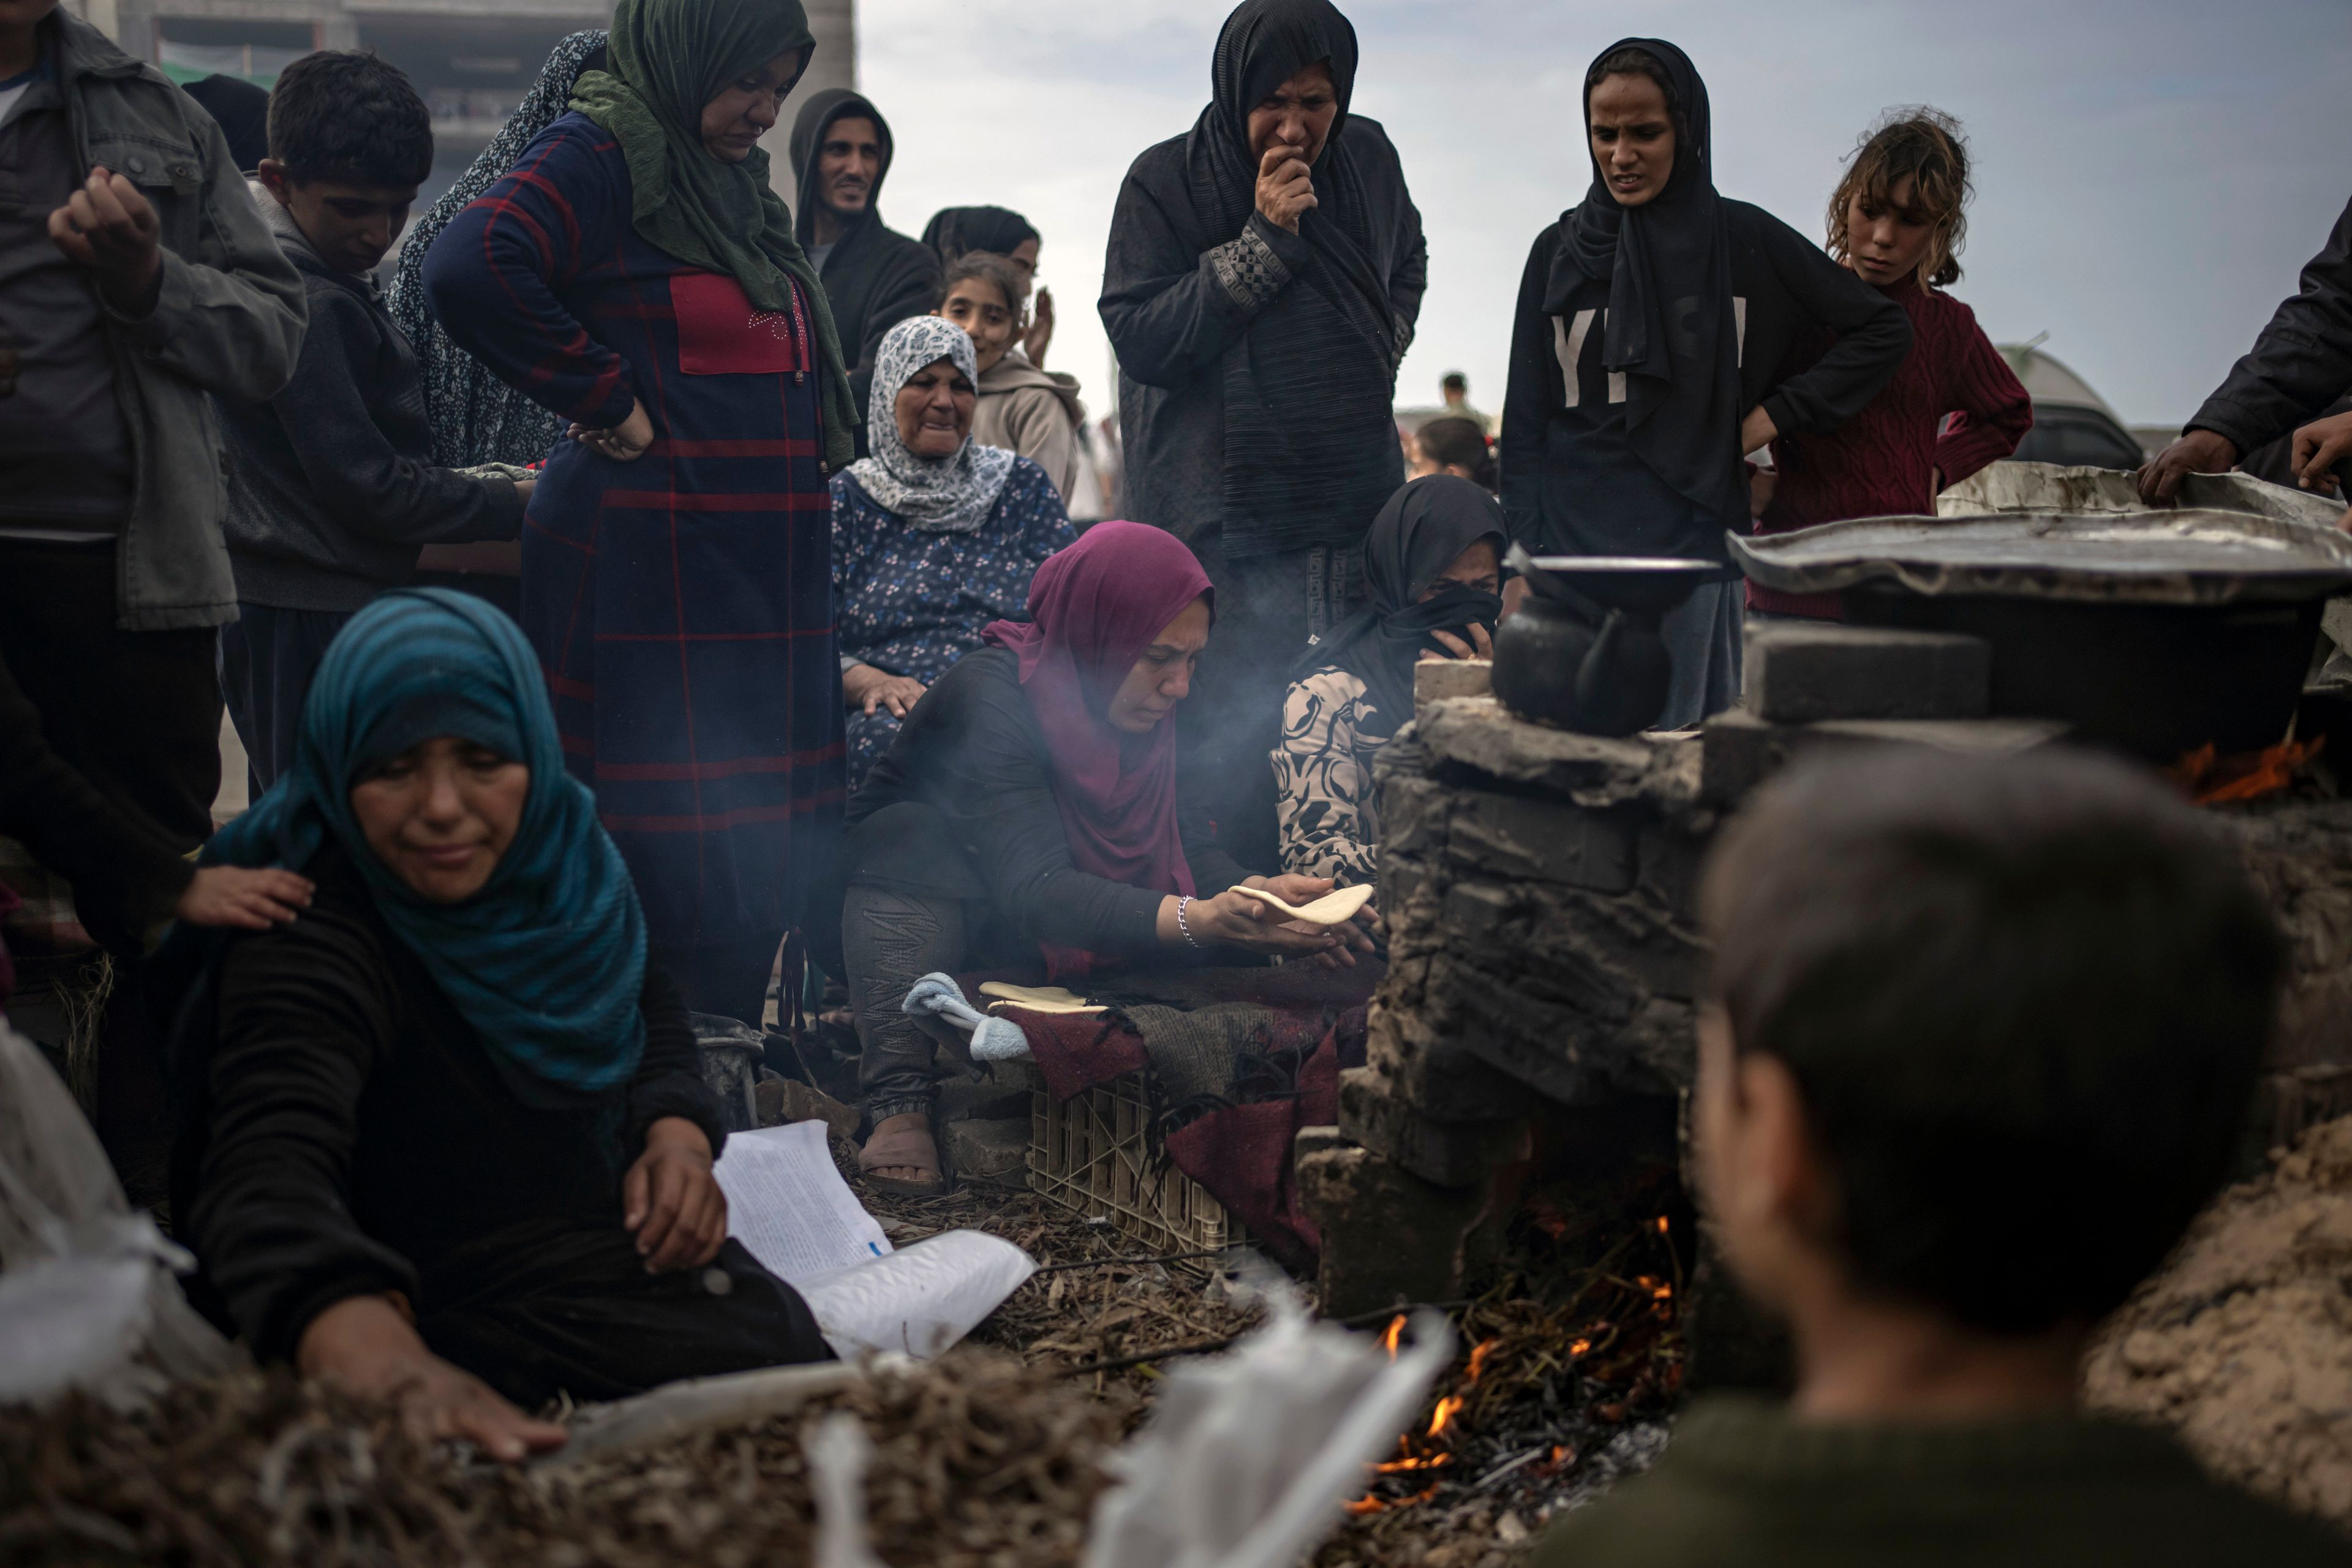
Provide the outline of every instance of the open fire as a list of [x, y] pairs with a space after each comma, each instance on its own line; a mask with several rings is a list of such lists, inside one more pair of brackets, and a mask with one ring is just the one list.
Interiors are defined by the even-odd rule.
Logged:
[[2289, 789], [2325, 748], [2325, 735], [2305, 742], [2288, 740], [2259, 752], [2220, 755], [2210, 742], [2187, 753], [2163, 771], [2186, 791], [2199, 806], [2257, 800]]
[[[1593, 1267], [1570, 1271], [1564, 1299], [1549, 1307], [1532, 1298], [1526, 1277], [1511, 1279], [1463, 1313], [1461, 1327], [1473, 1348], [1435, 1397], [1427, 1418], [1399, 1436], [1395, 1457], [1370, 1466], [1369, 1489], [1346, 1507], [1358, 1517], [1412, 1508], [1451, 1494], [1517, 1494], [1552, 1490], [1628, 1422], [1664, 1408], [1680, 1391], [1682, 1347], [1677, 1327], [1682, 1266], [1667, 1217], [1661, 1215], [1619, 1242]], [[1397, 1353], [1408, 1318], [1399, 1312], [1380, 1337], [1391, 1358]], [[1654, 1258], [1662, 1273], [1636, 1272], [1626, 1266]]]

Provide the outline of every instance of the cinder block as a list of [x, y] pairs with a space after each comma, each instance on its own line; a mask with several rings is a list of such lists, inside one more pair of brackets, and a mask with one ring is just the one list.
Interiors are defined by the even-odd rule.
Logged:
[[1990, 711], [1990, 645], [1983, 639], [1958, 634], [1894, 629], [1821, 622], [1771, 622], [1753, 626], [1746, 635], [1747, 709], [1771, 722], [1801, 723], [1828, 720], [1961, 720], [1981, 718]]
[[1491, 696], [1491, 661], [1484, 659], [1424, 659], [1414, 667], [1414, 696], [1416, 710], [1423, 704], [1454, 698]]
[[1990, 755], [2012, 754], [2062, 739], [2071, 727], [2062, 721], [2027, 718], [2000, 718], [1952, 721], [1832, 721], [1799, 725], [1771, 723], [1745, 710], [1733, 710], [1710, 717], [1702, 727], [1701, 799], [1715, 806], [1735, 805], [1802, 750], [1820, 744], [1899, 744], [1925, 746], [1963, 754]]
[[1364, 1147], [1326, 1147], [1301, 1152], [1296, 1165], [1299, 1196], [1321, 1236], [1318, 1289], [1322, 1311], [1337, 1319], [1377, 1311], [1402, 1302], [1452, 1300], [1462, 1294], [1473, 1267], [1478, 1231], [1490, 1222], [1491, 1187], [1446, 1188], [1433, 1185]]
[[1455, 858], [1514, 878], [1534, 878], [1605, 893], [1622, 893], [1633, 886], [1635, 874], [1634, 835], [1617, 814], [1590, 811], [1566, 802], [1470, 791], [1456, 792], [1449, 826], [1449, 852]]
[[958, 1176], [1002, 1181], [1015, 1173], [1025, 1172], [1032, 1134], [1031, 1121], [1025, 1117], [986, 1121], [963, 1121], [946, 1123], [940, 1130], [952, 1169]]
[[1369, 1067], [1343, 1071], [1339, 1086], [1339, 1125], [1342, 1135], [1370, 1148], [1419, 1177], [1439, 1186], [1465, 1187], [1484, 1182], [1496, 1166], [1528, 1158], [1531, 1145], [1526, 1121], [1439, 1122], [1423, 1114], [1393, 1089], [1377, 1069]]

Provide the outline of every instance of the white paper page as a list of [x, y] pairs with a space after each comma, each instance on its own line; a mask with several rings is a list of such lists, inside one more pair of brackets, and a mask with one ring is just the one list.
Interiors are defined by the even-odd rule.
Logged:
[[894, 1250], [878, 1223], [862, 1207], [832, 1162], [824, 1121], [811, 1120], [730, 1136], [714, 1172], [729, 1204], [729, 1235], [740, 1241], [764, 1267], [797, 1288], [808, 1279], [886, 1256]]
[[866, 1352], [899, 1352], [922, 1359], [936, 1357], [961, 1340], [1035, 1272], [1036, 1262], [1013, 1243], [986, 1233], [967, 1229], [949, 1232], [911, 1245], [894, 1254], [804, 1281], [795, 1280], [829, 1344], [845, 1360]]

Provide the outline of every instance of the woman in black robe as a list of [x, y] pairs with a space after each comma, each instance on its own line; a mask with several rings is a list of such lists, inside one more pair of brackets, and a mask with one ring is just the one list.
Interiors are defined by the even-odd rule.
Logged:
[[421, 1433], [469, 1438], [503, 1459], [562, 1442], [562, 1430], [520, 1414], [558, 1395], [613, 1399], [677, 1379], [831, 1356], [802, 1298], [727, 1236], [727, 1206], [711, 1170], [726, 1137], [677, 990], [646, 958], [646, 928], [625, 866], [596, 819], [592, 795], [565, 771], [544, 683], [527, 641], [499, 610], [457, 593], [428, 588], [384, 595], [352, 621], [327, 653], [307, 704], [294, 768], [206, 848], [206, 858], [299, 868], [317, 887], [299, 919], [209, 952], [173, 1041], [186, 1128], [174, 1159], [173, 1212], [203, 1268], [199, 1301], [263, 1359], [400, 1403]]
[[[1902, 364], [1912, 337], [1904, 310], [1761, 208], [1720, 197], [1714, 187], [1708, 96], [1704, 82], [1682, 50], [1662, 40], [1630, 38], [1604, 49], [1586, 75], [1584, 121], [1594, 176], [1584, 201], [1536, 237], [1518, 293], [1501, 442], [1503, 500], [1513, 540], [1538, 553], [1703, 559], [1719, 568], [1664, 624], [1675, 678], [1658, 728], [1687, 726], [1738, 700], [1742, 596], [1724, 537], [1750, 531], [1744, 457], [1781, 433], [1831, 431], [1867, 404]], [[1772, 379], [1798, 333], [1811, 325], [1834, 331], [1838, 341], [1816, 364], [1782, 383]]]
[[1213, 98], [1189, 133], [1147, 149], [1129, 170], [1114, 212], [1099, 311], [1120, 363], [1124, 515], [1172, 531], [1192, 546], [1218, 592], [1219, 630], [1179, 728], [1187, 793], [1218, 820], [1220, 836], [1242, 860], [1271, 865], [1276, 857], [1270, 752], [1277, 733], [1287, 666], [1308, 639], [1343, 620], [1358, 597], [1362, 540], [1374, 515], [1404, 479], [1392, 414], [1395, 372], [1411, 341], [1426, 280], [1426, 245], [1396, 153], [1378, 123], [1349, 112], [1358, 60], [1354, 29], [1328, 0], [1247, 0], [1225, 20], [1213, 63]]

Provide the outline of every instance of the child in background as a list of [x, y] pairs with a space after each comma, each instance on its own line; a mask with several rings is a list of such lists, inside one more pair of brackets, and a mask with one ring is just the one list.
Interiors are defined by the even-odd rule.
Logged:
[[[1913, 346], [1902, 368], [1868, 405], [1830, 434], [1784, 434], [1771, 443], [1775, 469], [1756, 479], [1757, 532], [1778, 532], [1853, 517], [1933, 513], [1940, 489], [2011, 454], [2033, 423], [2030, 396], [1964, 305], [1940, 290], [1958, 279], [1969, 189], [1967, 148], [1958, 122], [1936, 110], [1900, 110], [1864, 140], [1830, 203], [1828, 249], [1833, 258], [1903, 306], [1913, 325]], [[1750, 610], [1842, 619], [1836, 595], [1790, 595], [1748, 584]], [[1783, 372], [1793, 375], [1819, 359], [1834, 340], [1817, 332], [1799, 340]]]
[[1005, 448], [1039, 464], [1066, 505], [1077, 475], [1079, 434], [1085, 416], [1074, 375], [1042, 371], [1013, 349], [1026, 329], [1027, 286], [1023, 274], [1008, 258], [972, 250], [946, 264], [945, 299], [936, 313], [961, 327], [972, 337], [980, 373], [971, 437], [978, 444]]
[[1790, 1405], [1721, 1395], [1694, 1403], [1654, 1470], [1572, 1518], [1534, 1553], [1536, 1568], [1744, 1568], [1931, 1563], [1951, 1568], [2151, 1568], [2233, 1563], [2292, 1565], [2352, 1563], [2352, 1543], [2210, 1478], [2170, 1436], [2077, 1409], [2078, 1362], [2093, 1331], [2162, 1260], [2228, 1173], [2271, 1031], [2284, 949], [2266, 909], [2210, 828], [2153, 776], [2084, 752], [1973, 760], [1923, 751], [1804, 762], [1758, 796], [1723, 839], [1703, 883], [1702, 915], [1716, 945], [1693, 1103], [1694, 1159], [1710, 1229], [1740, 1288], [1790, 1325], [1799, 1373]]
[[267, 403], [219, 396], [230, 458], [230, 504], [226, 526], [240, 618], [221, 630], [222, 681], [231, 716], [248, 753], [255, 799], [290, 764], [303, 700], [327, 646], [349, 617], [382, 591], [409, 582], [424, 544], [517, 539], [531, 482], [431, 467], [432, 439], [415, 358], [371, 277], [397, 238], [434, 155], [428, 110], [404, 74], [371, 53], [327, 50], [295, 61], [279, 78], [268, 103], [269, 157], [260, 163], [261, 204], [281, 248], [302, 276], [310, 320], [293, 381]]
[[1408, 480], [1443, 472], [1470, 480], [1492, 493], [1497, 489], [1497, 472], [1490, 443], [1483, 429], [1474, 418], [1446, 415], [1427, 420], [1406, 444], [1406, 465]]

